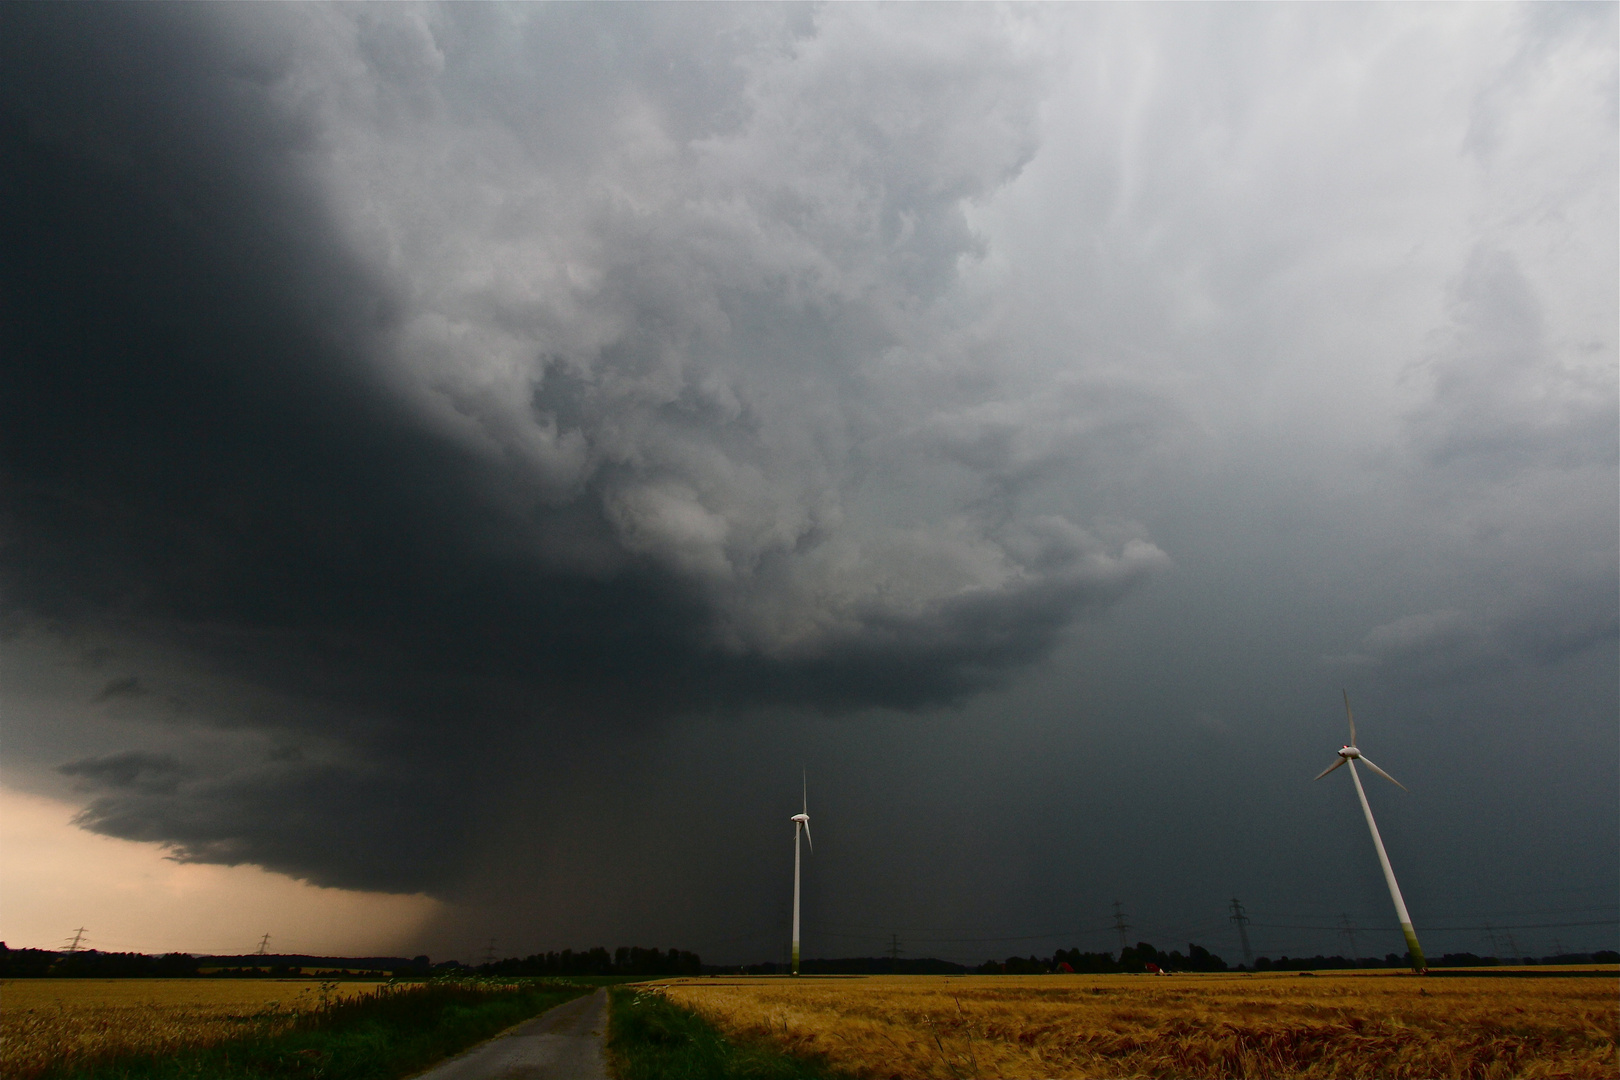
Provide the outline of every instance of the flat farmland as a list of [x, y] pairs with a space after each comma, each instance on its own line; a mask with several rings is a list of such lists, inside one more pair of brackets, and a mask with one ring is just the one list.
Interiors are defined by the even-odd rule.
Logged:
[[678, 979], [659, 983], [670, 1000], [694, 1010], [732, 1037], [764, 1039], [793, 1054], [819, 1054], [840, 1069], [863, 1078], [1224, 1077], [1554, 1077], [1609, 1078], [1619, 1076], [1620, 970], [1611, 977], [1418, 977], [1405, 973], [1279, 973], [1154, 976], [907, 976], [848, 978]]
[[379, 984], [363, 982], [322, 983], [310, 980], [237, 979], [24, 979], [0, 981], [0, 1078], [26, 1080], [52, 1065], [90, 1062], [129, 1053], [160, 1054], [206, 1046], [256, 1031], [273, 1032], [289, 1025], [297, 1014], [317, 1007], [323, 999], [336, 1000], [374, 991]]

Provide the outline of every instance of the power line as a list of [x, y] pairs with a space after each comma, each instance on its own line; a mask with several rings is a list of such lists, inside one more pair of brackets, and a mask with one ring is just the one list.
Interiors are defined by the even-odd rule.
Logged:
[[[1523, 911], [1495, 911], [1484, 913], [1454, 913], [1450, 915], [1429, 913], [1425, 922], [1479, 919], [1501, 920], [1506, 918], [1563, 915], [1581, 915], [1596, 912], [1610, 913], [1617, 910], [1617, 904], [1603, 904], [1570, 908], [1542, 909]], [[1256, 913], [1260, 918], [1300, 919], [1305, 920], [1330, 917], [1320, 912], [1299, 913], [1291, 912], [1264, 911]]]
[[[985, 938], [982, 927], [907, 927], [907, 937], [926, 937], [937, 936], [937, 940], [959, 940]], [[823, 925], [829, 928], [849, 933], [864, 932], [872, 936], [884, 936], [898, 929], [892, 924], [882, 925], [831, 922]], [[1094, 925], [1078, 929], [1066, 928], [1049, 935], [1027, 934], [1013, 936], [1030, 938], [1044, 936], [1067, 936], [1077, 934], [1104, 932], [1114, 927], [1110, 921], [1100, 921]]]
[[[1215, 933], [1225, 922], [1238, 927], [1246, 963], [1253, 965], [1253, 951], [1247, 930], [1249, 926], [1271, 930], [1295, 930], [1344, 935], [1349, 915], [1341, 914], [1337, 921], [1268, 923], [1256, 922], [1239, 899], [1231, 899], [1226, 919], [1174, 927], [1137, 927], [1129, 923], [1122, 903], [1116, 901], [1114, 921], [1042, 933], [992, 935], [965, 928], [933, 928], [908, 931], [904, 941], [927, 946], [974, 945], [1048, 941], [1069, 943], [1102, 933], [1120, 934], [1122, 922], [1124, 931], [1139, 930], [1154, 940], [1184, 938], [1194, 941]], [[1618, 925], [1620, 920], [1610, 919], [1546, 923], [1520, 924], [1444, 925], [1424, 924], [1425, 933], [1490, 932], [1511, 929], [1546, 929]], [[826, 937], [850, 941], [887, 941], [892, 950], [899, 930], [854, 924], [832, 923], [819, 932]], [[767, 936], [766, 930], [759, 933], [729, 938], [720, 944], [757, 940]], [[1358, 925], [1351, 927], [1358, 936], [1362, 931]]]
[[[1554, 923], [1497, 925], [1496, 929], [1504, 930], [1515, 929], [1542, 929], [1620, 925], [1620, 919]], [[1273, 929], [1311, 930], [1329, 932], [1342, 932], [1342, 926], [1324, 925], [1253, 923], [1257, 927]], [[1488, 931], [1491, 924], [1460, 926], [1441, 926], [1425, 924], [1423, 928], [1426, 933], [1465, 931]]]
[[1238, 928], [1244, 960], [1247, 966], [1253, 967], [1253, 955], [1246, 929], [1251, 920], [1245, 913], [1243, 906], [1239, 900], [1235, 897], [1230, 900], [1232, 914], [1228, 917]]
[[1348, 914], [1341, 914], [1342, 928], [1340, 932], [1345, 936], [1350, 946], [1350, 955], [1352, 959], [1360, 955], [1356, 934], [1356, 928]]
[[[1016, 941], [1061, 940], [1079, 936], [1075, 933], [1065, 931], [1045, 934], [986, 937], [942, 937], [908, 936], [907, 940], [929, 944], [984, 943]], [[822, 936], [842, 938], [848, 940], [869, 940], [876, 935], [869, 933], [852, 933], [824, 930], [818, 931]]]
[[1116, 899], [1113, 904], [1114, 916], [1114, 929], [1118, 932], [1121, 944], [1121, 953], [1129, 947], [1127, 931], [1132, 928], [1125, 920], [1124, 914], [1121, 902]]

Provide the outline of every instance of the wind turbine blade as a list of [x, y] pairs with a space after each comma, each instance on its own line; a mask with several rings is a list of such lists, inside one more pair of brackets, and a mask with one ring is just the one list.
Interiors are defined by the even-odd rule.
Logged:
[[1332, 765], [1320, 773], [1314, 778], [1319, 780], [1338, 768], [1345, 764], [1348, 759], [1341, 757]]
[[1349, 726], [1349, 732], [1350, 738], [1349, 745], [1356, 746], [1356, 734], [1353, 716], [1347, 694], [1347, 690], [1343, 690], [1344, 702], [1346, 709]]
[[807, 814], [807, 782], [804, 770], [801, 770], [802, 799], [802, 808], [801, 812]]
[[808, 820], [801, 823], [804, 828], [806, 841], [810, 851], [813, 852], [813, 842], [810, 835], [810, 830]]
[[1381, 776], [1405, 790], [1406, 790], [1402, 784], [1364, 756], [1361, 756], [1360, 761]]

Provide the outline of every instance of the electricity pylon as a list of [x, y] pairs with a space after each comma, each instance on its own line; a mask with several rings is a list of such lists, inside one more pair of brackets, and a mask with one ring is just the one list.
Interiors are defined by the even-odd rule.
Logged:
[[1253, 969], [1253, 956], [1246, 928], [1250, 920], [1246, 914], [1240, 901], [1235, 897], [1230, 900], [1232, 915], [1228, 917], [1238, 928], [1242, 950], [1246, 966]]
[[1129, 946], [1127, 931], [1133, 928], [1126, 922], [1121, 902], [1116, 899], [1113, 904], [1115, 918], [1114, 927], [1119, 934], [1122, 954]]

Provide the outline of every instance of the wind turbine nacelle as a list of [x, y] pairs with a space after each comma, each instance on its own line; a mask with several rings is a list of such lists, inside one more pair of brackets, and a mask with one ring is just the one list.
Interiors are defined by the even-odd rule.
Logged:
[[807, 824], [809, 819], [807, 814], [802, 813], [797, 815], [793, 815], [790, 820]]
[[1360, 759], [1361, 753], [1357, 747], [1347, 745], [1342, 747], [1337, 753], [1341, 758], [1350, 759]]

